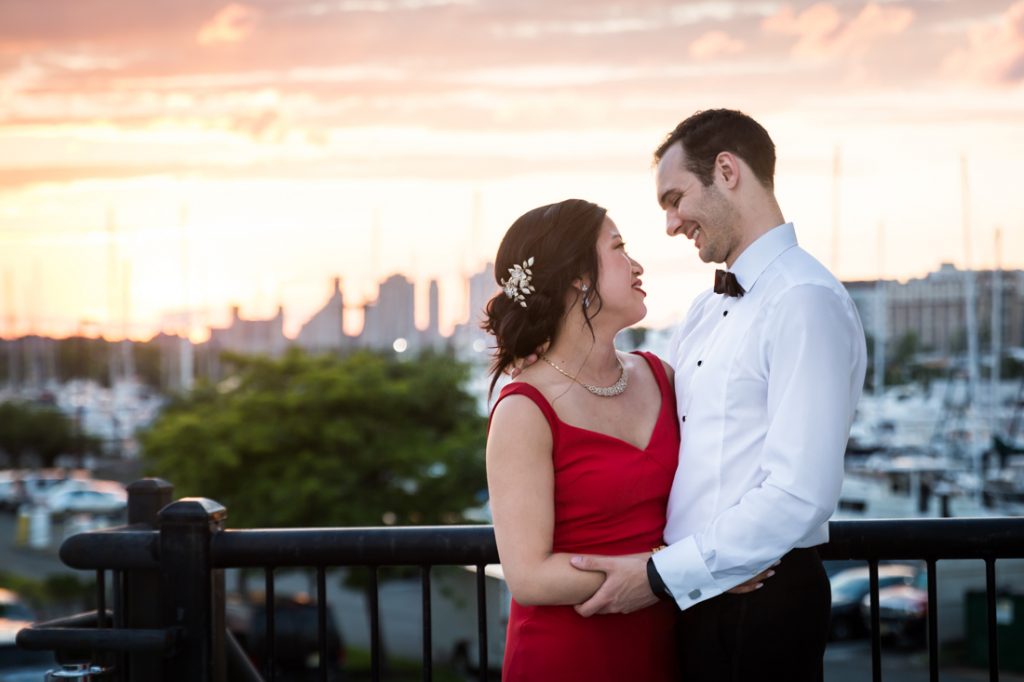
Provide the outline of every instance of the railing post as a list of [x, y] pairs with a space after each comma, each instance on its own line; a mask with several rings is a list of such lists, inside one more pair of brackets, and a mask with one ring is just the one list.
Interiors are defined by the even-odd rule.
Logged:
[[165, 660], [163, 680], [198, 682], [222, 682], [226, 679], [225, 664], [224, 571], [212, 569], [210, 542], [212, 536], [223, 530], [227, 511], [219, 503], [203, 498], [184, 498], [159, 511], [160, 533], [160, 578], [164, 627], [181, 628], [180, 645], [174, 655]]
[[173, 485], [166, 481], [158, 478], [145, 478], [129, 484], [126, 489], [128, 494], [127, 521], [129, 525], [142, 524], [155, 529], [158, 523], [160, 510], [173, 501]]
[[[160, 596], [160, 572], [154, 570], [132, 569], [124, 572], [123, 590], [124, 627], [131, 629], [157, 629], [163, 626]], [[166, 481], [155, 478], [148, 478], [132, 482], [127, 488], [128, 497], [127, 524], [156, 530], [159, 520], [159, 511], [173, 501], [173, 486]], [[162, 682], [161, 669], [162, 657], [151, 653], [131, 652], [121, 659], [127, 659], [127, 674], [123, 674], [119, 679], [152, 682]]]

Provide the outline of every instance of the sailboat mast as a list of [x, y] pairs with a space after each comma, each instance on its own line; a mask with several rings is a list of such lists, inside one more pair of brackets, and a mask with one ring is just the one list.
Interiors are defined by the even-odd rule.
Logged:
[[840, 183], [841, 173], [840, 148], [837, 144], [834, 149], [833, 163], [832, 202], [832, 238], [831, 269], [834, 274], [838, 272], [840, 241]]
[[129, 337], [130, 333], [131, 278], [131, 263], [126, 260], [122, 262], [122, 339], [121, 343], [122, 351], [122, 371], [125, 379], [133, 379], [135, 375], [135, 367], [132, 342]]
[[120, 359], [117, 346], [113, 341], [115, 329], [116, 310], [118, 306], [117, 295], [117, 264], [118, 260], [117, 245], [117, 230], [116, 219], [113, 208], [108, 206], [107, 211], [107, 308], [106, 334], [108, 349], [108, 368], [110, 385], [114, 386], [117, 382], [119, 377], [118, 367]]
[[875, 311], [873, 383], [875, 396], [883, 396], [885, 385], [887, 326], [887, 287], [884, 278], [884, 224], [880, 221], [878, 226], [877, 249], [878, 274], [875, 284]]
[[19, 382], [18, 361], [17, 352], [19, 344], [16, 338], [16, 317], [14, 299], [14, 281], [12, 271], [6, 270], [5, 275], [6, 332], [8, 336], [7, 349], [7, 381], [12, 388], [17, 386]]
[[976, 279], [971, 256], [970, 213], [968, 173], [967, 158], [961, 155], [962, 207], [962, 214], [964, 241], [964, 259], [965, 269], [964, 274], [967, 347], [967, 369], [969, 389], [968, 402], [976, 400], [978, 395], [979, 374], [978, 369], [978, 329], [976, 311]]
[[1002, 238], [1001, 229], [996, 227], [994, 242], [995, 252], [994, 265], [991, 282], [992, 301], [991, 338], [992, 367], [990, 375], [990, 398], [991, 412], [993, 420], [993, 434], [997, 433], [998, 423], [999, 397], [999, 385], [1001, 378], [1002, 333], [1002, 267], [1001, 262]]
[[188, 211], [186, 206], [182, 205], [180, 212], [181, 261], [183, 296], [183, 314], [184, 318], [182, 334], [179, 343], [179, 357], [180, 387], [182, 391], [187, 393], [193, 388], [194, 370], [194, 361], [193, 348], [190, 337], [191, 331], [191, 324], [188, 267]]

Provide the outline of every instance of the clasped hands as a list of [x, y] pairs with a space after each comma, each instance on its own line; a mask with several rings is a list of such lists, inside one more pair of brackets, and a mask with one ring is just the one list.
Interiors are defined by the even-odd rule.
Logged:
[[[651, 590], [647, 577], [646, 564], [651, 552], [619, 556], [604, 556], [584, 555], [571, 557], [570, 564], [580, 570], [605, 573], [605, 579], [600, 588], [587, 601], [573, 607], [580, 616], [587, 617], [598, 614], [630, 613], [655, 604], [658, 600]], [[769, 568], [747, 581], [727, 591], [733, 594], [744, 594], [760, 589], [765, 581], [776, 573]]]

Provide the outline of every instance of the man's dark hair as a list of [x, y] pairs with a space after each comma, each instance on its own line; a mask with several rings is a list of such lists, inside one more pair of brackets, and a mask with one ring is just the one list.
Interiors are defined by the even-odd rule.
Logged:
[[677, 142], [681, 143], [686, 156], [686, 167], [698, 177], [704, 186], [710, 186], [713, 181], [715, 158], [723, 151], [731, 152], [745, 161], [763, 186], [773, 190], [775, 163], [775, 146], [766, 130], [752, 118], [739, 111], [727, 109], [698, 111], [680, 123], [666, 138], [654, 153], [655, 163], [659, 162], [668, 150]]

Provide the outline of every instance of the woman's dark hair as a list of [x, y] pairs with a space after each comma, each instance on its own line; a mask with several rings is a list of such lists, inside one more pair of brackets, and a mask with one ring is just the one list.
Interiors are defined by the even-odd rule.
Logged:
[[681, 143], [686, 157], [686, 168], [697, 176], [705, 187], [712, 185], [715, 160], [720, 152], [728, 151], [743, 159], [763, 186], [769, 189], [773, 188], [776, 157], [774, 144], [766, 130], [752, 118], [739, 111], [727, 109], [716, 109], [697, 112], [680, 123], [665, 139], [654, 153], [655, 163], [659, 162], [668, 150], [677, 142]]
[[600, 310], [600, 296], [597, 290], [598, 270], [597, 242], [607, 209], [583, 200], [572, 199], [533, 209], [517, 219], [507, 231], [499, 247], [495, 261], [495, 278], [498, 284], [509, 278], [509, 270], [533, 257], [531, 283], [535, 291], [525, 296], [525, 307], [500, 291], [486, 305], [482, 328], [494, 336], [496, 343], [492, 365], [491, 393], [499, 377], [517, 360], [534, 353], [538, 347], [551, 341], [566, 310], [566, 295], [573, 287], [574, 281], [580, 278], [589, 278], [589, 307], [583, 307], [584, 318], [593, 333], [590, 321]]

